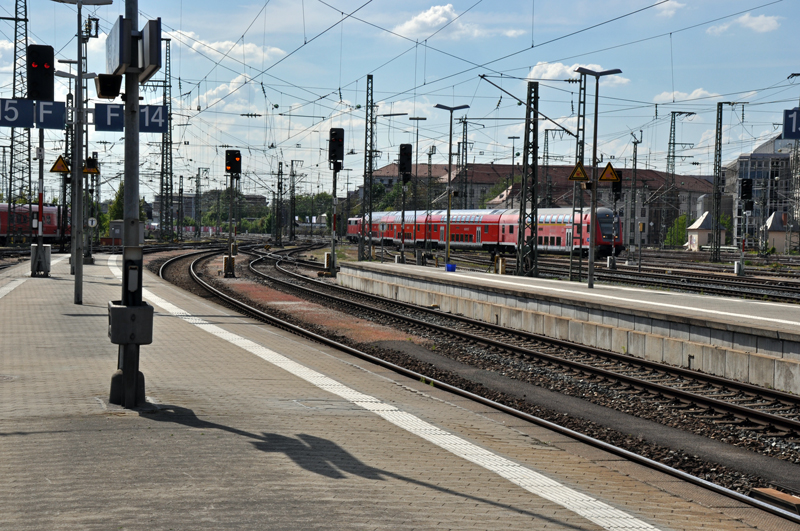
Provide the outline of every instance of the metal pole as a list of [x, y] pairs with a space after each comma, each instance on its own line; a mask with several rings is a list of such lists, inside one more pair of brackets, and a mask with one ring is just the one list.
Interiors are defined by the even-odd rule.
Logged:
[[330, 273], [332, 277], [336, 277], [336, 216], [337, 198], [336, 196], [338, 171], [337, 167], [341, 166], [341, 162], [334, 162], [332, 190], [332, 209], [331, 232], [331, 250]]
[[75, 118], [75, 138], [72, 163], [73, 169], [72, 183], [73, 187], [72, 218], [71, 236], [74, 243], [72, 257], [72, 262], [74, 273], [74, 304], [82, 304], [83, 260], [84, 249], [83, 236], [83, 176], [82, 172], [83, 134], [83, 84], [82, 79], [83, 75], [82, 56], [82, 5], [81, 0], [77, 0], [77, 45], [78, 55], [76, 79], [76, 93], [74, 114]]
[[448, 198], [448, 204], [446, 224], [446, 258], [445, 263], [450, 265], [450, 239], [451, 235], [450, 233], [452, 193], [452, 146], [453, 124], [453, 109], [450, 109], [449, 145], [448, 150], [448, 184], [447, 188]]
[[594, 122], [593, 127], [593, 147], [592, 170], [591, 210], [590, 219], [590, 244], [588, 262], [588, 288], [593, 288], [594, 280], [594, 268], [596, 237], [595, 225], [597, 224], [596, 220], [597, 202], [597, 154], [598, 112], [599, 90], [599, 76], [595, 76], [596, 81], [595, 96]]

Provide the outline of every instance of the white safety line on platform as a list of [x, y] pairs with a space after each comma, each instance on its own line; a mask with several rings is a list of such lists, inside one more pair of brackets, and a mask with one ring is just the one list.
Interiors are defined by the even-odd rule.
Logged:
[[[617, 295], [604, 295], [599, 293], [588, 291], [578, 291], [537, 285], [536, 288], [547, 291], [566, 294], [578, 294], [600, 299], [610, 300], [616, 303], [623, 302], [628, 302], [666, 308], [683, 310], [694, 313], [704, 313], [708, 314], [770, 322], [796, 326], [800, 326], [800, 322], [766, 317], [762, 317], [750, 314], [743, 314], [700, 308], [694, 305], [693, 307], [638, 299], [628, 299], [620, 297]], [[489, 278], [471, 276], [463, 274], [459, 277], [464, 278], [512, 286], [518, 288], [520, 283], [512, 282]]]
[[[537, 496], [552, 501], [608, 530], [618, 529], [651, 531], [657, 528], [603, 502], [563, 485], [548, 477], [478, 446], [380, 400], [352, 389], [325, 375], [311, 369], [248, 339], [223, 329], [187, 312], [147, 290], [143, 290], [143, 297], [172, 314], [223, 340], [227, 341], [296, 376], [323, 390], [339, 396], [352, 403], [372, 412], [393, 424], [432, 443], [437, 446], [480, 466], [502, 477]], [[117, 267], [115, 255], [108, 258], [108, 266], [116, 277], [121, 279], [121, 270]]]
[[[30, 271], [26, 271], [25, 273], [14, 278], [7, 284], [0, 288], [0, 299], [1, 299], [12, 291], [18, 287], [31, 277]], [[56, 259], [51, 261], [51, 266], [54, 265], [67, 258], [67, 254]]]

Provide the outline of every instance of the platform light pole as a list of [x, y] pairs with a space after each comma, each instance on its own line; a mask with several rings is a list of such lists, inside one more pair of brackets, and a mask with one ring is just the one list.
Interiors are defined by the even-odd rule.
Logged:
[[596, 81], [595, 96], [593, 146], [592, 169], [592, 176], [590, 230], [590, 239], [588, 265], [588, 288], [593, 288], [594, 274], [594, 258], [596, 242], [596, 231], [593, 226], [597, 223], [596, 217], [597, 205], [597, 152], [598, 112], [599, 90], [599, 81], [600, 77], [622, 73], [621, 69], [614, 69], [597, 72], [583, 67], [579, 67], [574, 71], [586, 75], [594, 76]]
[[76, 78], [76, 92], [74, 116], [75, 145], [73, 151], [72, 169], [73, 173], [72, 181], [73, 185], [72, 220], [71, 238], [75, 244], [72, 248], [72, 271], [75, 277], [74, 282], [74, 304], [83, 304], [82, 288], [83, 278], [83, 186], [82, 159], [83, 145], [83, 81], [82, 50], [83, 42], [82, 5], [111, 5], [113, 0], [53, 0], [60, 3], [76, 5], [77, 9], [77, 48], [78, 54]]
[[449, 136], [448, 159], [448, 181], [447, 186], [448, 202], [446, 224], [446, 256], [445, 263], [450, 264], [450, 233], [451, 213], [452, 191], [451, 185], [452, 177], [452, 148], [453, 126], [453, 112], [457, 110], [468, 109], [470, 105], [463, 105], [451, 107], [440, 104], [437, 104], [433, 107], [449, 111]]

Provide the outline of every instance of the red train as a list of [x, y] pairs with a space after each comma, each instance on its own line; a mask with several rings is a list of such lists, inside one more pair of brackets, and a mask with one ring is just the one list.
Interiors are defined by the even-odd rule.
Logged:
[[[38, 233], [38, 229], [32, 229], [32, 224], [28, 205], [17, 205], [14, 215], [14, 219], [9, 222], [9, 209], [7, 203], [0, 203], [0, 245], [6, 245], [9, 232], [9, 223], [12, 225], [12, 233], [20, 233], [26, 235], [33, 233], [34, 238]], [[45, 242], [51, 243], [61, 237], [61, 229], [58, 225], [59, 221], [59, 207], [55, 206], [44, 206], [43, 233]], [[32, 213], [32, 218], [38, 219], [38, 213], [39, 209], [38, 204], [31, 205]], [[66, 233], [69, 234], [69, 228]]]
[[[492, 210], [451, 210], [451, 248], [485, 250], [492, 253], [503, 252], [514, 253], [518, 238], [519, 209], [496, 209]], [[375, 244], [400, 245], [403, 231], [405, 231], [405, 245], [409, 247], [424, 247], [426, 239], [431, 240], [438, 248], [446, 245], [446, 230], [447, 210], [438, 210], [430, 213], [418, 212], [415, 219], [415, 212], [406, 212], [405, 223], [401, 224], [401, 212], [375, 212], [372, 217], [372, 229], [369, 234]], [[584, 209], [580, 219], [572, 221], [573, 213], [571, 208], [539, 208], [538, 213], [538, 247], [540, 251], [554, 253], [568, 253], [582, 245], [584, 255], [588, 252], [591, 213], [589, 208]], [[600, 206], [597, 210], [598, 223], [592, 224], [596, 234], [596, 256], [618, 255], [624, 248], [621, 226], [617, 220], [616, 227], [612, 210]], [[361, 217], [348, 219], [347, 239], [356, 243], [361, 233]]]

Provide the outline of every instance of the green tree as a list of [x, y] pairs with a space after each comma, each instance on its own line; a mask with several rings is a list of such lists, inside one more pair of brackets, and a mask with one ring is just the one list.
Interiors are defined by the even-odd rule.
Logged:
[[[119, 220], [124, 219], [124, 183], [121, 183], [112, 202], [110, 203], [108, 213], [110, 220]], [[139, 218], [140, 222], [145, 223], [147, 218], [144, 203], [144, 199], [139, 199]]]
[[665, 243], [668, 246], [679, 247], [684, 245], [687, 240], [687, 215], [680, 215], [673, 223], [667, 232]]
[[733, 232], [733, 224], [731, 216], [726, 215], [722, 214], [720, 218], [720, 225], [724, 228], [726, 232], [725, 245], [729, 245], [732, 244]]
[[[402, 186], [401, 182], [397, 182], [389, 192], [384, 192], [378, 201], [374, 196], [373, 199], [373, 205], [377, 204], [376, 211], [399, 211], [402, 207]], [[383, 185], [380, 185], [384, 191]], [[408, 204], [408, 196], [407, 198], [407, 206]]]

